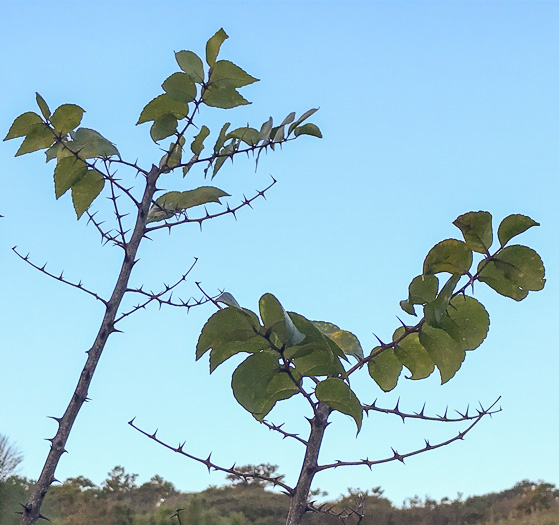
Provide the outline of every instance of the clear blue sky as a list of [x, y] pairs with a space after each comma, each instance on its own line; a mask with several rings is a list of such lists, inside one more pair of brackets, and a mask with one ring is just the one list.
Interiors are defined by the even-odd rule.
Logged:
[[[357, 334], [366, 349], [375, 346], [374, 332], [387, 340], [398, 325], [399, 304], [428, 251], [437, 241], [460, 234], [451, 221], [468, 210], [489, 210], [497, 222], [510, 213], [525, 213], [542, 223], [521, 238], [541, 253], [549, 279], [545, 290], [518, 303], [480, 289], [478, 297], [491, 313], [491, 333], [480, 349], [470, 353], [456, 377], [442, 387], [436, 373], [423, 382], [402, 381], [395, 391], [385, 395], [366, 377], [355, 383], [362, 401], [392, 407], [399, 397], [401, 409], [439, 412], [502, 399], [503, 412], [482, 422], [465, 440], [438, 451], [372, 469], [334, 470], [316, 478], [316, 486], [336, 497], [350, 486], [365, 489], [380, 485], [397, 505], [407, 496], [456, 497], [502, 490], [525, 478], [559, 484], [557, 385], [558, 354], [552, 333], [557, 323], [559, 252], [557, 246], [559, 145], [559, 5], [555, 2], [457, 2], [451, 1], [385, 2], [95, 2], [4, 2], [3, 13], [0, 121], [4, 135], [16, 115], [35, 109], [34, 92], [39, 91], [52, 107], [72, 101], [87, 109], [83, 122], [116, 143], [124, 157], [148, 166], [161, 156], [148, 137], [149, 127], [134, 125], [143, 106], [161, 92], [160, 83], [177, 69], [172, 52], [187, 48], [203, 54], [206, 40], [222, 26], [230, 36], [221, 53], [262, 80], [243, 91], [253, 105], [231, 111], [203, 111], [215, 134], [222, 121], [258, 126], [271, 115], [279, 121], [290, 112], [321, 107], [313, 119], [322, 129], [325, 139], [303, 138], [264, 158], [256, 174], [251, 160], [225, 167], [214, 183], [232, 194], [231, 204], [267, 185], [272, 174], [279, 183], [252, 209], [207, 225], [201, 234], [194, 226], [159, 234], [143, 247], [134, 282], [157, 290], [162, 282], [172, 282], [197, 256], [200, 261], [180, 296], [199, 295], [192, 281], [199, 280], [210, 291], [225, 287], [245, 306], [254, 309], [262, 292], [274, 292], [286, 307], [313, 319], [329, 320]], [[202, 324], [214, 311], [208, 306], [190, 312], [154, 308], [130, 318], [109, 342], [90, 391], [91, 400], [81, 412], [57, 472], [58, 479], [83, 475], [99, 484], [117, 463], [144, 482], [157, 473], [184, 491], [198, 491], [225, 478], [157, 446], [125, 424], [135, 415], [138, 424], [174, 444], [186, 440], [189, 451], [227, 465], [272, 462], [293, 482], [303, 451], [259, 425], [235, 401], [228, 386], [234, 362], [209, 377], [207, 362], [194, 362], [194, 348]], [[42, 153], [15, 159], [16, 142], [1, 143], [2, 179], [0, 238], [1, 285], [0, 431], [16, 442], [26, 458], [19, 473], [37, 478], [56, 424], [45, 417], [63, 414], [102, 316], [102, 307], [88, 296], [48, 278], [21, 262], [10, 250], [15, 244], [36, 261], [107, 296], [115, 280], [121, 255], [117, 249], [101, 246], [97, 232], [76, 220], [68, 195], [55, 202], [51, 164], [45, 165]], [[337, 416], [325, 441], [322, 459], [379, 458], [421, 446], [424, 438], [443, 439], [462, 429], [400, 421], [386, 416], [369, 417], [356, 441], [354, 423], [346, 416]], [[272, 412], [273, 420], [294, 431], [307, 432], [295, 401]], [[203, 183], [200, 173], [169, 183], [169, 189], [187, 189]]]

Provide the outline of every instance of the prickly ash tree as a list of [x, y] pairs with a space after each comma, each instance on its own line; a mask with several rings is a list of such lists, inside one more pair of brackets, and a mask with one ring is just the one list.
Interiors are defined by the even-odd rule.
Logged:
[[[27, 112], [16, 118], [4, 140], [24, 138], [15, 156], [46, 149], [46, 161], [55, 160], [54, 181], [56, 199], [70, 191], [78, 219], [85, 215], [104, 241], [123, 250], [123, 261], [111, 297], [105, 298], [78, 282], [71, 282], [60, 273], [52, 273], [14, 248], [14, 252], [24, 261], [46, 275], [81, 290], [103, 303], [105, 310], [97, 335], [90, 349], [76, 388], [63, 415], [54, 418], [58, 427], [39, 478], [22, 510], [21, 524], [31, 524], [42, 518], [41, 505], [51, 484], [55, 481], [55, 472], [76, 418], [85, 401], [97, 366], [110, 335], [118, 330], [122, 320], [153, 303], [189, 309], [209, 301], [204, 299], [175, 300], [171, 295], [189, 276], [194, 264], [171, 285], [163, 285], [159, 292], [154, 293], [130, 284], [139, 248], [143, 240], [161, 230], [171, 230], [180, 225], [195, 223], [201, 227], [205, 221], [234, 214], [262, 195], [275, 184], [275, 180], [249, 198], [244, 197], [234, 206], [227, 204], [224, 210], [197, 212], [200, 206], [218, 204], [229, 194], [219, 188], [208, 185], [187, 189], [176, 175], [182, 172], [183, 178], [195, 167], [202, 167], [204, 176], [213, 179], [227, 161], [242, 153], [255, 155], [257, 164], [261, 153], [303, 135], [321, 136], [319, 129], [306, 121], [316, 110], [310, 110], [298, 117], [292, 112], [277, 126], [270, 117], [257, 129], [247, 126], [230, 130], [230, 123], [224, 123], [209, 153], [204, 155], [205, 142], [210, 133], [209, 127], [198, 123], [202, 107], [229, 109], [249, 103], [237, 90], [258, 80], [233, 63], [217, 58], [227, 34], [221, 29], [207, 42], [205, 55], [207, 68], [197, 55], [189, 50], [174, 54], [180, 70], [170, 76], [162, 83], [163, 93], [143, 107], [137, 124], [152, 122], [150, 134], [154, 142], [162, 147], [164, 154], [157, 165], [146, 168], [122, 158], [116, 146], [96, 131], [80, 126], [84, 110], [75, 104], [63, 104], [52, 113], [43, 98], [37, 93], [36, 100], [41, 113]], [[91, 211], [92, 203], [103, 194], [110, 200], [113, 228], [108, 228], [96, 212]], [[121, 303], [127, 294], [139, 297], [138, 304], [126, 310]], [[177, 190], [160, 195], [159, 182], [163, 177], [165, 186], [175, 183]], [[127, 168], [131, 179], [141, 180], [139, 187], [120, 175]]]

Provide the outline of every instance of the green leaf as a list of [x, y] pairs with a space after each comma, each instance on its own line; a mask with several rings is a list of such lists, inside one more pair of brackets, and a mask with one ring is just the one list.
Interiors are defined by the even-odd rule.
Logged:
[[222, 43], [229, 37], [221, 27], [208, 41], [206, 45], [206, 61], [209, 66], [213, 67], [214, 65], [219, 52]]
[[238, 128], [232, 131], [227, 135], [227, 139], [234, 138], [238, 139], [250, 146], [257, 144], [259, 139], [259, 132], [255, 129], [248, 126], [246, 127]]
[[408, 301], [412, 304], [424, 304], [433, 301], [437, 295], [438, 287], [438, 278], [433, 275], [421, 275], [414, 278], [410, 284]]
[[268, 293], [262, 296], [259, 301], [260, 315], [266, 329], [270, 332], [274, 333], [280, 340], [282, 344], [288, 347], [296, 345], [303, 341], [305, 337], [303, 333], [296, 328], [291, 319], [275, 296]]
[[[434, 363], [425, 349], [419, 340], [419, 335], [415, 332], [409, 334], [398, 343], [394, 350], [395, 355], [401, 362], [411, 373], [410, 379], [418, 380], [428, 377], [434, 371]], [[404, 328], [400, 327], [393, 333], [393, 342], [404, 334]]]
[[409, 314], [410, 315], [415, 316], [417, 315], [414, 308], [413, 304], [411, 303], [407, 300], [403, 300], [399, 302], [399, 304], [403, 311]]
[[454, 376], [461, 366], [465, 356], [465, 352], [455, 340], [444, 330], [432, 327], [424, 323], [419, 334], [419, 340], [421, 344], [426, 350], [429, 356], [438, 368], [441, 378], [441, 383], [444, 384]]
[[171, 114], [179, 120], [183, 119], [188, 113], [189, 109], [188, 104], [174, 100], [168, 94], [162, 94], [151, 101], [145, 106], [141, 113], [136, 125], [150, 121], [154, 121], [167, 114]]
[[154, 122], [151, 128], [150, 133], [152, 140], [157, 143], [159, 141], [172, 135], [176, 132], [178, 124], [177, 120], [175, 116], [171, 114], [165, 114], [154, 121]]
[[311, 116], [317, 111], [318, 111], [318, 108], [314, 108], [309, 110], [304, 113], [296, 120], [289, 126], [288, 132], [288, 136], [292, 133], [294, 129], [298, 127], [300, 124]]
[[171, 217], [181, 211], [197, 206], [213, 202], [221, 204], [220, 197], [229, 196], [229, 194], [218, 188], [209, 186], [204, 186], [195, 189], [181, 192], [174, 191], [166, 193], [157, 199], [148, 212], [147, 223], [163, 220]]
[[317, 385], [315, 391], [316, 396], [319, 400], [332, 408], [353, 418], [359, 433], [362, 423], [363, 412], [361, 404], [355, 394], [343, 380], [336, 378], [328, 378]]
[[[395, 388], [403, 366], [401, 361], [396, 356], [393, 349], [390, 348], [383, 351], [369, 361], [368, 366], [369, 373], [371, 377], [383, 391], [388, 392]], [[374, 352], [380, 349], [380, 347], [376, 347], [372, 352]]]
[[237, 367], [232, 377], [232, 390], [237, 401], [259, 421], [265, 417], [279, 400], [286, 399], [298, 393], [299, 389], [285, 372], [281, 372], [278, 361], [279, 354], [272, 352], [261, 352], [250, 356]]
[[79, 157], [83, 159], [92, 158], [105, 158], [114, 155], [120, 156], [118, 149], [108, 140], [95, 130], [84, 128], [79, 128], [74, 132], [70, 133], [71, 141], [64, 142], [71, 151], [78, 153]]
[[73, 157], [66, 157], [58, 161], [57, 165], [54, 171], [55, 195], [57, 199], [58, 199], [80, 180], [87, 173], [87, 167], [83, 161]]
[[204, 73], [203, 64], [200, 58], [192, 51], [184, 51], [175, 52], [175, 57], [178, 64], [182, 71], [184, 71], [190, 78], [194, 82], [199, 83], [203, 83], [204, 79]]
[[250, 104], [236, 89], [227, 87], [225, 88], [221, 88], [210, 86], [203, 94], [203, 101], [207, 106], [220, 108], [223, 109], [230, 109], [242, 105]]
[[45, 119], [49, 119], [49, 118], [51, 114], [50, 110], [46, 102], [41, 95], [37, 92], [36, 93], [36, 100], [37, 104], [39, 107], [41, 112]]
[[541, 225], [526, 215], [514, 214], [504, 218], [498, 229], [498, 236], [501, 247], [505, 246], [509, 240], [534, 226], [538, 226]]
[[193, 141], [191, 145], [191, 150], [195, 156], [199, 156], [204, 148], [204, 141], [210, 133], [210, 129], [203, 125], [200, 131], [196, 136]]
[[457, 295], [451, 299], [450, 304], [445, 316], [441, 318], [440, 328], [450, 335], [456, 342], [462, 350], [472, 350], [480, 346], [486, 337], [489, 329], [489, 315], [482, 304], [472, 297], [461, 295]]
[[56, 139], [51, 129], [45, 124], [42, 123], [36, 124], [27, 134], [20, 147], [14, 156], [18, 156], [50, 147]]
[[333, 341], [346, 355], [352, 355], [358, 358], [363, 358], [363, 350], [359, 341], [355, 335], [348, 331], [342, 330], [334, 324], [322, 321], [311, 321], [320, 331], [323, 334]]
[[36, 128], [36, 126], [43, 123], [41, 117], [37, 114], [33, 112], [26, 112], [16, 118], [12, 124], [5, 138], [3, 139], [4, 141], [27, 135]]
[[215, 302], [218, 303], [220, 302], [225, 304], [228, 306], [232, 306], [237, 308], [241, 308], [239, 304], [231, 293], [227, 292], [222, 292], [220, 296], [215, 299]]
[[72, 197], [75, 211], [78, 219], [82, 216], [85, 211], [89, 208], [93, 201], [101, 192], [104, 186], [104, 177], [99, 171], [89, 169], [76, 183], [72, 185]]
[[309, 135], [317, 137], [322, 139], [322, 134], [320, 130], [316, 125], [311, 123], [308, 123], [296, 128], [294, 133], [296, 137], [302, 135]]
[[472, 262], [472, 251], [464, 242], [453, 239], [447, 239], [436, 244], [429, 252], [424, 262], [423, 271], [424, 275], [446, 272], [453, 274], [465, 274], [471, 266]]
[[175, 101], [185, 104], [195, 99], [197, 92], [195, 83], [192, 80], [186, 73], [178, 72], [173, 74], [163, 82], [162, 87], [168, 96]]
[[216, 154], [220, 151], [224, 144], [226, 140], [227, 135], [227, 131], [230, 125], [230, 123], [225, 123], [222, 127], [219, 134], [218, 138], [214, 146], [214, 154]]
[[425, 304], [424, 310], [425, 322], [434, 327], [440, 328], [443, 317], [446, 315], [451, 298], [458, 283], [461, 276], [458, 274], [453, 274], [444, 285], [435, 300]]
[[239, 88], [256, 82], [260, 79], [253, 77], [232, 62], [225, 60], [220, 60], [213, 66], [209, 81], [210, 86], [218, 88]]
[[461, 230], [467, 245], [472, 250], [480, 253], [487, 254], [489, 249], [493, 242], [492, 217], [490, 213], [482, 211], [470, 212], [459, 216], [453, 223], [457, 227]]
[[262, 124], [261, 129], [259, 133], [259, 136], [258, 141], [261, 141], [265, 142], [269, 140], [271, 131], [273, 127], [273, 120], [271, 116], [267, 121]]
[[540, 256], [533, 249], [520, 245], [513, 245], [503, 249], [488, 263], [481, 261], [478, 266], [479, 280], [487, 284], [500, 294], [519, 301], [525, 298], [530, 291], [537, 291], [543, 289], [545, 282], [545, 270]]
[[65, 135], [76, 128], [80, 123], [82, 119], [84, 111], [81, 107], [74, 104], [64, 104], [56, 109], [50, 120], [56, 131], [61, 135]]
[[[181, 136], [178, 142], [174, 142], [169, 146], [169, 150], [162, 158], [160, 164], [161, 169], [166, 162], [167, 168], [173, 168], [181, 164], [183, 148], [185, 143], [185, 139], [184, 136]], [[169, 155], [169, 151], [173, 152]]]

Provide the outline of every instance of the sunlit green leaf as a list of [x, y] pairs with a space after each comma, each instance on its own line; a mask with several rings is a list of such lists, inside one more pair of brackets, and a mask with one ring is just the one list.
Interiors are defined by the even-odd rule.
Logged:
[[[29, 133], [34, 130], [36, 126], [43, 123], [41, 117], [37, 114], [33, 112], [26, 112], [16, 118], [12, 124], [5, 138], [3, 139], [4, 141], [23, 136], [25, 136]], [[42, 127], [46, 127], [46, 125]]]
[[182, 155], [183, 149], [185, 142], [184, 136], [181, 136], [178, 142], [174, 142], [170, 144], [169, 151], [171, 151], [170, 156], [167, 152], [161, 160], [166, 163], [169, 168], [173, 168], [181, 164], [182, 160]]
[[176, 117], [171, 114], [164, 114], [164, 115], [155, 120], [151, 128], [150, 133], [153, 141], [157, 143], [159, 141], [172, 135], [176, 132], [178, 123]]
[[228, 109], [243, 105], [251, 104], [235, 89], [227, 87], [223, 88], [219, 88], [211, 85], [203, 94], [203, 101], [207, 106]]
[[65, 143], [70, 150], [78, 154], [80, 158], [84, 159], [91, 158], [103, 158], [115, 155], [120, 155], [118, 149], [108, 140], [95, 130], [84, 128], [79, 128], [74, 132], [70, 133], [71, 141], [65, 141]]
[[232, 388], [234, 395], [238, 402], [258, 420], [262, 420], [270, 411], [279, 400], [286, 399], [298, 393], [299, 389], [286, 372], [280, 372], [278, 360], [279, 354], [272, 352], [261, 352], [250, 356], [237, 367], [232, 377]]
[[35, 125], [26, 135], [20, 147], [14, 156], [18, 156], [50, 147], [56, 139], [52, 131], [47, 125], [41, 123]]
[[183, 51], [175, 52], [175, 57], [178, 64], [182, 71], [183, 71], [190, 77], [193, 82], [200, 83], [204, 82], [204, 72], [202, 60], [192, 51]]
[[188, 113], [189, 109], [188, 104], [174, 100], [168, 94], [162, 94], [151, 101], [145, 106], [140, 115], [137, 125], [149, 121], [154, 121], [167, 114], [171, 114], [181, 121]]
[[163, 82], [162, 87], [168, 96], [175, 101], [185, 104], [192, 101], [196, 96], [197, 92], [195, 83], [192, 80], [186, 73], [178, 72], [173, 74]]
[[71, 188], [74, 207], [78, 218], [79, 219], [85, 211], [89, 208], [93, 201], [101, 192], [104, 186], [104, 180], [103, 176], [99, 171], [89, 169]]
[[64, 104], [56, 109], [50, 120], [56, 131], [61, 135], [65, 135], [76, 128], [80, 124], [84, 111], [81, 107], [74, 104]]
[[519, 301], [525, 298], [529, 291], [535, 291], [543, 289], [545, 282], [545, 270], [540, 256], [533, 249], [519, 245], [512, 245], [503, 249], [488, 263], [481, 261], [478, 266], [479, 280], [487, 284], [500, 294]]
[[[406, 368], [408, 368], [412, 375], [409, 377], [412, 379], [422, 379], [427, 377], [434, 371], [434, 364], [428, 353], [420, 342], [418, 334], [414, 332], [409, 334], [398, 343], [394, 350], [396, 356]], [[393, 339], [394, 341], [404, 334], [404, 328], [400, 327], [394, 332]]]
[[220, 197], [229, 196], [229, 194], [218, 188], [209, 186], [204, 186], [195, 189], [181, 192], [174, 191], [166, 193], [157, 199], [148, 212], [147, 223], [163, 220], [171, 217], [180, 211], [188, 209], [197, 206], [213, 202], [220, 203]]
[[308, 123], [296, 128], [294, 132], [295, 136], [305, 135], [309, 135], [317, 137], [322, 139], [322, 134], [320, 130], [316, 125], [311, 123]]
[[229, 37], [221, 27], [208, 41], [206, 45], [206, 61], [209, 66], [213, 67], [214, 65], [219, 52], [222, 43]]
[[441, 378], [441, 383], [445, 383], [454, 376], [460, 367], [465, 357], [465, 352], [460, 346], [446, 331], [424, 324], [419, 335], [419, 340], [421, 344], [426, 350], [432, 360], [438, 368]]
[[328, 378], [317, 385], [315, 391], [316, 396], [319, 400], [332, 408], [353, 418], [357, 426], [358, 432], [361, 430], [363, 412], [361, 404], [355, 394], [343, 380], [335, 378]]
[[60, 198], [63, 194], [79, 181], [87, 172], [87, 167], [83, 161], [73, 157], [67, 157], [58, 161], [57, 165], [54, 171], [55, 193], [56, 199]]
[[281, 342], [288, 347], [299, 344], [305, 337], [303, 333], [298, 330], [289, 316], [275, 296], [268, 293], [262, 296], [259, 301], [260, 315], [267, 330], [277, 335]]
[[225, 60], [221, 60], [216, 62], [212, 69], [212, 70], [209, 80], [210, 85], [216, 88], [239, 88], [256, 82], [260, 79], [253, 77], [232, 62]]
[[492, 218], [490, 213], [482, 211], [476, 212], [469, 212], [458, 217], [453, 223], [457, 227], [461, 230], [467, 245], [472, 250], [481, 253], [486, 254], [493, 241]]
[[450, 335], [458, 344], [462, 350], [472, 350], [480, 346], [483, 341], [486, 337], [489, 329], [489, 316], [482, 304], [472, 297], [459, 294], [453, 297], [447, 310], [446, 315], [442, 317], [439, 327]]
[[541, 225], [526, 215], [514, 214], [504, 218], [498, 229], [498, 236], [501, 247], [506, 245], [510, 239], [522, 233], [533, 226], [537, 226]]
[[[395, 388], [403, 366], [401, 361], [396, 356], [393, 349], [390, 348], [383, 351], [369, 361], [368, 366], [369, 373], [372, 378], [383, 391], [387, 392]], [[381, 347], [376, 347], [372, 352], [378, 351]]]
[[438, 287], [438, 278], [433, 275], [421, 275], [414, 278], [410, 284], [409, 289], [409, 295], [408, 299], [411, 304], [424, 304], [433, 301], [437, 295]]
[[338, 347], [347, 355], [352, 355], [358, 358], [363, 358], [363, 350], [359, 341], [354, 334], [346, 330], [342, 330], [336, 325], [332, 323], [321, 321], [312, 321], [313, 324], [319, 329], [321, 333], [325, 335], [337, 344]]
[[37, 104], [39, 107], [41, 112], [45, 119], [49, 119], [51, 115], [51, 112], [46, 102], [42, 96], [37, 92], [36, 93], [36, 100]]
[[204, 148], [204, 141], [210, 133], [209, 128], [203, 125], [199, 132], [194, 139], [191, 145], [191, 150], [193, 154], [197, 156], [201, 153]]
[[463, 274], [467, 272], [471, 266], [472, 262], [472, 251], [464, 242], [453, 239], [447, 239], [436, 244], [429, 252], [424, 262], [423, 271], [423, 275], [445, 272], [453, 274]]

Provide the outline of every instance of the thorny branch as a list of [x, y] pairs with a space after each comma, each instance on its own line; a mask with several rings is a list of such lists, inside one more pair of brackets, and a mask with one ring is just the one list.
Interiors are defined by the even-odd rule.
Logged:
[[456, 435], [445, 441], [437, 443], [433, 445], [427, 440], [425, 440], [425, 446], [421, 448], [404, 454], [400, 454], [392, 447], [393, 456], [377, 460], [369, 460], [368, 458], [356, 461], [344, 461], [338, 460], [333, 463], [316, 466], [316, 471], [318, 472], [332, 468], [336, 468], [344, 466], [368, 466], [370, 469], [373, 465], [385, 463], [397, 460], [403, 463], [406, 458], [442, 447], [448, 445], [454, 441], [461, 440], [480, 422], [483, 417], [499, 412], [501, 409], [492, 410], [500, 398], [498, 398], [489, 408], [485, 409], [481, 407], [472, 422], [465, 430], [460, 432]]
[[94, 218], [97, 212], [91, 213], [87, 209], [86, 213], [88, 217], [88, 224], [91, 222], [95, 227], [100, 234], [104, 242], [101, 243], [104, 245], [111, 241], [115, 245], [125, 249], [125, 247], [115, 236], [111, 235], [112, 230], [107, 231], [103, 230], [101, 226], [102, 226], [103, 222], [99, 222]]
[[283, 425], [284, 424], [276, 425], [265, 420], [262, 420], [261, 423], [271, 430], [275, 431], [279, 433], [285, 438], [291, 438], [296, 440], [306, 446], [308, 445], [308, 442], [302, 438], [298, 434], [288, 433], [282, 429]]
[[211, 461], [211, 452], [206, 459], [195, 456], [184, 451], [185, 442], [175, 447], [161, 440], [157, 436], [157, 430], [151, 434], [141, 429], [134, 423], [135, 417], [127, 423], [140, 433], [166, 448], [197, 462], [202, 463], [209, 471], [213, 470], [231, 474], [241, 479], [260, 479], [271, 483], [275, 486], [279, 486], [285, 490], [288, 494], [292, 494], [294, 489], [281, 481], [281, 476], [277, 477], [270, 477], [256, 473], [252, 474], [240, 471], [235, 468], [235, 464], [229, 468], [222, 467], [216, 464]]
[[62, 272], [58, 276], [46, 270], [46, 263], [42, 266], [37, 265], [32, 262], [29, 258], [29, 254], [24, 256], [17, 251], [17, 247], [15, 245], [12, 249], [15, 254], [21, 259], [28, 264], [37, 270], [50, 277], [58, 281], [78, 289], [90, 295], [101, 302], [106, 306], [108, 303], [108, 301], [104, 299], [94, 292], [84, 287], [81, 281], [74, 283], [64, 278]]

